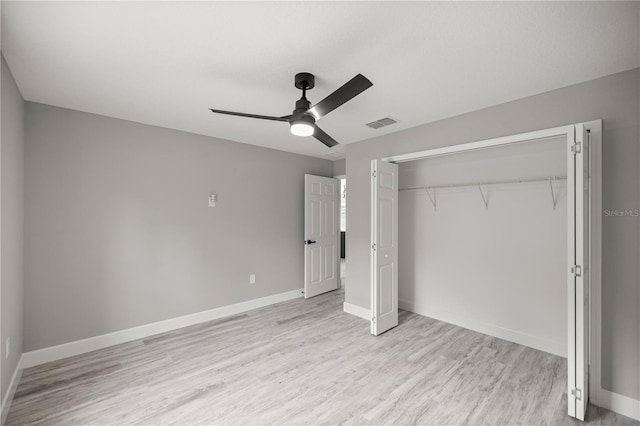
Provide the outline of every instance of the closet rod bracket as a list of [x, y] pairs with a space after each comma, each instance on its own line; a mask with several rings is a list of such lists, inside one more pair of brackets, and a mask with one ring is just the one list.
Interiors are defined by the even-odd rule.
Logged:
[[476, 186], [478, 187], [480, 193], [485, 206], [485, 209], [488, 210], [488, 199], [483, 190], [481, 185]]
[[549, 181], [550, 189], [552, 198], [553, 210], [556, 210], [557, 203], [559, 198], [559, 191], [558, 194], [555, 193], [553, 184], [553, 180], [550, 176]]
[[433, 206], [434, 212], [436, 211], [436, 194], [434, 190], [433, 196], [432, 196], [428, 187], [425, 187], [425, 191], [430, 201]]

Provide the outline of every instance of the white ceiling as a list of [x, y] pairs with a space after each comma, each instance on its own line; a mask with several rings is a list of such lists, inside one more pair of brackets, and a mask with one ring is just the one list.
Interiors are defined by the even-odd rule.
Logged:
[[[25, 99], [38, 102], [318, 157], [344, 151], [344, 145], [329, 149], [314, 139], [291, 136], [286, 123], [211, 114], [207, 107], [268, 115], [289, 115], [301, 93], [293, 85], [293, 75], [304, 70], [316, 75], [316, 88], [307, 94], [314, 104], [360, 72], [374, 82], [374, 86], [317, 123], [343, 145], [640, 66], [640, 3], [548, 2], [449, 2], [26, 2], [2, 1], [2, 50]], [[399, 123], [376, 131], [364, 124], [387, 116], [399, 119]]]

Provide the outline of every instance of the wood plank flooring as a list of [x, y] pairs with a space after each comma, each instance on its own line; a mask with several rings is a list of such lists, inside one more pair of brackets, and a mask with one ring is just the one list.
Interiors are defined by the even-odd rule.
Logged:
[[[337, 291], [307, 300], [299, 299], [35, 367], [25, 370], [8, 415], [7, 425], [38, 424], [82, 425], [169, 424], [195, 425], [206, 424], [355, 424], [359, 425], [410, 424], [465, 425], [582, 424], [566, 416], [566, 361], [558, 357], [401, 310], [400, 326], [379, 337], [370, 336], [368, 322], [342, 312], [343, 292]], [[590, 405], [588, 416], [589, 424], [639, 425], [636, 421]]]

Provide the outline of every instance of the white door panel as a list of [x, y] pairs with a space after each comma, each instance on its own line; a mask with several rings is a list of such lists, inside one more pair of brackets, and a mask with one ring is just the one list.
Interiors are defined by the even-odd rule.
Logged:
[[337, 270], [338, 242], [337, 222], [338, 214], [338, 183], [336, 179], [310, 175], [305, 175], [305, 298], [312, 297], [338, 288]]
[[567, 288], [568, 292], [567, 299], [568, 305], [567, 313], [568, 327], [567, 366], [568, 380], [567, 384], [568, 410], [568, 416], [576, 417], [576, 404], [575, 399], [572, 394], [574, 392], [576, 381], [576, 367], [575, 362], [576, 358], [575, 329], [576, 331], [575, 280], [575, 276], [573, 272], [573, 267], [576, 263], [576, 248], [575, 244], [576, 234], [575, 222], [576, 218], [575, 191], [575, 177], [576, 159], [573, 153], [573, 147], [575, 143], [575, 134], [569, 134], [567, 140], [567, 201], [568, 205], [567, 212], [568, 249], [567, 282]]
[[568, 221], [569, 240], [568, 315], [568, 414], [581, 420], [585, 419], [589, 393], [588, 373], [589, 369], [589, 259], [590, 255], [589, 246], [590, 175], [589, 142], [588, 132], [583, 124], [577, 124], [575, 128], [575, 136], [569, 138], [568, 163], [569, 216]]
[[576, 129], [576, 143], [579, 148], [575, 154], [575, 264], [579, 267], [574, 275], [575, 283], [575, 336], [574, 340], [575, 348], [575, 390], [573, 395], [576, 407], [576, 417], [584, 421], [589, 395], [588, 373], [589, 365], [589, 276], [590, 272], [589, 263], [589, 214], [590, 206], [589, 199], [590, 165], [589, 156], [590, 150], [588, 132], [583, 124], [577, 124]]
[[398, 303], [397, 260], [398, 250], [397, 246], [398, 172], [398, 166], [395, 164], [372, 160], [372, 253], [371, 260], [372, 266], [371, 307], [372, 311], [371, 334], [378, 335], [398, 325]]

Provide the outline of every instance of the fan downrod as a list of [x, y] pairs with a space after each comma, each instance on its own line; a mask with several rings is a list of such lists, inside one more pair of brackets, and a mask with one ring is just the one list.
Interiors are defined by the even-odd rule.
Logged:
[[295, 75], [295, 87], [301, 90], [309, 90], [314, 88], [315, 83], [315, 79], [314, 75], [310, 73], [303, 72]]

